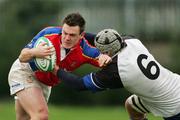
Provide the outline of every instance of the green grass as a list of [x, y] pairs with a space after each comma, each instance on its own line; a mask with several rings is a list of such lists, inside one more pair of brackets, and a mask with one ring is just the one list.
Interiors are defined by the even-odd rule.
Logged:
[[[59, 106], [53, 105], [49, 105], [50, 119], [51, 120], [129, 120], [126, 112], [124, 108], [125, 107], [113, 106], [109, 107], [103, 106], [94, 106], [90, 107], [82, 106], [69, 106], [57, 105]], [[0, 102], [0, 120], [15, 120], [15, 118], [14, 105], [12, 101], [8, 102], [7, 101], [5, 102]], [[155, 117], [150, 114], [151, 115], [148, 115], [149, 120], [162, 120], [161, 118], [157, 117]]]

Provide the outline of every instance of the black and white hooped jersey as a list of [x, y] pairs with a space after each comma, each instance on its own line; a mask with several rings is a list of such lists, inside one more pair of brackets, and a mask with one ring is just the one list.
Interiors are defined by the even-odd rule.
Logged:
[[[113, 62], [101, 70], [95, 73], [89, 74], [89, 77], [87, 76], [84, 77], [84, 84], [88, 87], [93, 91], [96, 91], [102, 89], [111, 88], [109, 89], [115, 88], [119, 88], [123, 87], [130, 92], [135, 94], [140, 97], [142, 101], [146, 108], [151, 111], [154, 115], [158, 115], [162, 116], [167, 117], [174, 115], [180, 112], [180, 76], [168, 70], [159, 64], [142, 43], [137, 39], [128, 39], [124, 41], [126, 42], [127, 46], [119, 52], [117, 56], [113, 60]], [[91, 82], [89, 82], [91, 77]]]

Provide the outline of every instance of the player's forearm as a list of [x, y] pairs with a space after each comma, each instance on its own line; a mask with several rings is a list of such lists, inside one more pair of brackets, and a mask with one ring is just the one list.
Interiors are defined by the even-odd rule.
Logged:
[[57, 74], [58, 78], [62, 80], [65, 84], [71, 88], [81, 91], [88, 90], [94, 92], [105, 90], [105, 89], [100, 87], [94, 83], [94, 81], [91, 75], [93, 74], [88, 74], [83, 77], [80, 77], [71, 73], [65, 71], [61, 69], [57, 71]]
[[22, 49], [22, 50], [19, 56], [20, 63], [21, 62], [27, 62], [31, 60], [34, 56], [34, 50], [33, 49], [26, 48]]
[[58, 78], [64, 82], [65, 84], [66, 85], [71, 88], [75, 89], [79, 91], [87, 90], [86, 86], [85, 86], [82, 78], [78, 76], [71, 73], [65, 71], [61, 69], [60, 68], [57, 72], [57, 74]]

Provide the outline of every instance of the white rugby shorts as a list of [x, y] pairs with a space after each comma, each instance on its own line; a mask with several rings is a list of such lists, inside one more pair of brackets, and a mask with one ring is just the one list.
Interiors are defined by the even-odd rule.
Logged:
[[38, 81], [35, 77], [34, 73], [31, 69], [28, 63], [21, 63], [18, 58], [13, 64], [10, 70], [8, 77], [8, 81], [10, 88], [10, 93], [11, 95], [15, 95], [18, 92], [24, 89], [26, 89], [30, 87], [38, 87], [42, 89], [44, 96], [48, 102], [48, 100], [51, 92], [51, 87], [44, 84]]

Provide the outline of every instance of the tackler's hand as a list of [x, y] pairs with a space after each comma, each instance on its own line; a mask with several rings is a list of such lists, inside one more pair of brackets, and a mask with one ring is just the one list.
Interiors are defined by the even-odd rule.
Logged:
[[98, 58], [99, 66], [101, 67], [105, 66], [112, 61], [112, 58], [109, 56], [105, 54], [100, 54]]
[[59, 69], [60, 68], [59, 65], [55, 64], [54, 68], [52, 72], [54, 75], [57, 75], [57, 72]]

